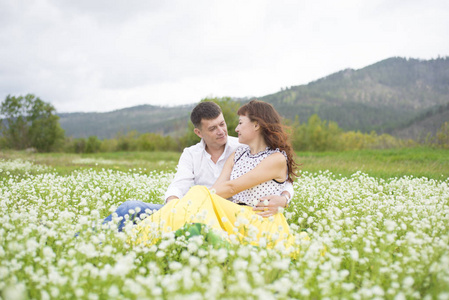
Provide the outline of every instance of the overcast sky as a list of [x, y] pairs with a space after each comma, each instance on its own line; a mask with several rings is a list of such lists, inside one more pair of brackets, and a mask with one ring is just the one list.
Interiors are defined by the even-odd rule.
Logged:
[[8, 95], [23, 95], [31, 93], [54, 105], [58, 112], [103, 112], [141, 104], [172, 105], [195, 103], [206, 97], [241, 97], [262, 96], [276, 92], [284, 87], [305, 84], [346, 68], [359, 69], [393, 56], [409, 58], [430, 59], [449, 55], [449, 0], [299, 0], [295, 1], [275, 0], [221, 0], [187, 1], [137, 0], [121, 1], [99, 0], [0, 0], [0, 101]]

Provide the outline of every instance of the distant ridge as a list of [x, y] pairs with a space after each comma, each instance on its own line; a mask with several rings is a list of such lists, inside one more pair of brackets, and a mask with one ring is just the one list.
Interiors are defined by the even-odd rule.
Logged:
[[[447, 118], [445, 107], [449, 104], [449, 57], [428, 60], [410, 59], [392, 57], [358, 70], [348, 69], [340, 71], [305, 85], [294, 86], [270, 95], [259, 97], [260, 100], [271, 102], [284, 117], [293, 119], [298, 115], [300, 122], [306, 122], [312, 114], [316, 114], [323, 120], [335, 121], [342, 129], [366, 132], [375, 131], [379, 133], [389, 133], [397, 136], [416, 139], [421, 137], [428, 132], [435, 132]], [[177, 135], [185, 133], [190, 112], [194, 104], [170, 107], [142, 105], [104, 113], [59, 113], [61, 125], [65, 130], [67, 136], [80, 137], [96, 136], [100, 138], [112, 138], [119, 132], [124, 133], [135, 130], [141, 133], [154, 132], [166, 135]], [[235, 99], [234, 100], [247, 103], [248, 99]]]
[[421, 142], [425, 141], [428, 135], [435, 135], [438, 129], [440, 129], [441, 125], [446, 122], [449, 122], [449, 102], [448, 104], [436, 107], [430, 110], [423, 113], [417, 117], [401, 128], [397, 128], [392, 131], [392, 135], [405, 139], [414, 139]]
[[187, 125], [187, 119], [194, 105], [187, 105], [172, 107], [166, 107], [150, 105], [140, 105], [109, 112], [99, 113], [65, 113], [59, 114], [61, 127], [65, 130], [67, 136], [71, 136], [75, 138], [95, 136], [101, 139], [116, 137], [118, 133], [125, 134], [130, 131], [136, 131], [140, 133], [151, 132], [159, 133], [163, 135], [172, 134], [183, 133]]
[[307, 121], [308, 117], [315, 113], [319, 115], [321, 119], [336, 121], [344, 130], [359, 130], [365, 132], [374, 130], [380, 133], [385, 132], [393, 132], [395, 128], [402, 127], [421, 114], [430, 109], [449, 103], [449, 58], [440, 58], [432, 60], [424, 60], [397, 58], [390, 58], [359, 70], [346, 69], [305, 85], [296, 86], [259, 99], [270, 102], [287, 118], [293, 118], [297, 115], [302, 123]]

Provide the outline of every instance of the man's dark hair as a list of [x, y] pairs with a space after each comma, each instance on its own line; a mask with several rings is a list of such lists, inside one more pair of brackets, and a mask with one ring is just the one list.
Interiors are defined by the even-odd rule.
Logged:
[[200, 102], [192, 111], [190, 117], [191, 120], [195, 128], [199, 128], [201, 126], [201, 122], [203, 119], [207, 120], [211, 120], [217, 118], [222, 112], [222, 111], [219, 105], [211, 101], [203, 101], [205, 102]]

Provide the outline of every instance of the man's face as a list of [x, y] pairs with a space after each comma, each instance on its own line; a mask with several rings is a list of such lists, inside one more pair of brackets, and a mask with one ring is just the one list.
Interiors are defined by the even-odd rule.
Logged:
[[211, 120], [207, 120], [203, 119], [199, 128], [195, 128], [194, 131], [200, 138], [202, 138], [208, 147], [220, 147], [225, 145], [227, 141], [227, 126], [222, 113], [216, 118]]

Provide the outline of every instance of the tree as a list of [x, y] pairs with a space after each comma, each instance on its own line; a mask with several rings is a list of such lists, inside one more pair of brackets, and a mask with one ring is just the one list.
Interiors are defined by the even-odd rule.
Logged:
[[40, 152], [46, 152], [54, 150], [61, 146], [64, 140], [64, 131], [60, 126], [59, 121], [59, 117], [55, 114], [56, 110], [51, 104], [45, 102], [31, 94], [27, 94], [24, 98], [22, 95], [17, 97], [8, 95], [1, 105], [0, 112], [4, 118], [2, 121], [2, 126], [1, 131], [9, 148], [20, 150], [33, 147]]
[[305, 138], [306, 136], [305, 131], [306, 133], [306, 124], [302, 124], [300, 123], [298, 115], [296, 115], [294, 121], [288, 120], [290, 119], [285, 119], [285, 121], [286, 125], [292, 128], [292, 145], [296, 152], [297, 151], [303, 151], [307, 149], [307, 142]]
[[87, 140], [85, 152], [88, 153], [94, 153], [99, 152], [101, 145], [101, 141], [95, 136], [89, 136], [89, 137]]
[[25, 106], [28, 102], [23, 100], [23, 97], [15, 98], [17, 97], [10, 97], [9, 94], [2, 104], [0, 110], [1, 114], [6, 118], [2, 122], [2, 132], [4, 137], [6, 141], [6, 145], [10, 148], [17, 149], [25, 149], [29, 140], [28, 137], [28, 130], [27, 121], [24, 115], [28, 109]]
[[433, 145], [439, 148], [445, 149], [449, 149], [449, 122], [444, 122], [446, 123], [443, 123], [439, 130], [437, 132], [435, 136], [434, 138], [433, 136], [432, 143]]

